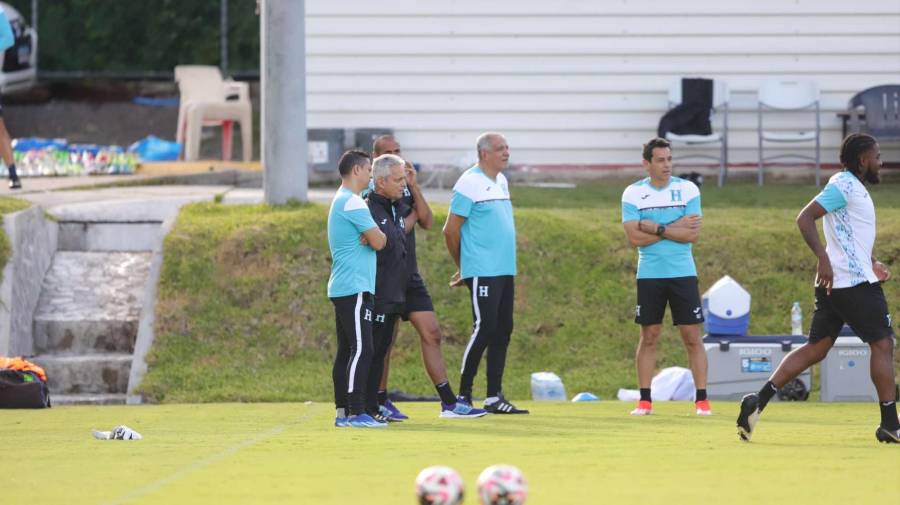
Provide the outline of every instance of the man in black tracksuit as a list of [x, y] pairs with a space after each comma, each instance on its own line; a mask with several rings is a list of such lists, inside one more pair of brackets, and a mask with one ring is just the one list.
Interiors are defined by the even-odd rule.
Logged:
[[374, 221], [387, 238], [387, 245], [377, 253], [376, 286], [375, 290], [373, 332], [374, 353], [366, 390], [366, 412], [377, 420], [388, 420], [378, 412], [377, 394], [383, 372], [384, 358], [390, 345], [396, 321], [405, 310], [405, 296], [409, 275], [407, 260], [406, 237], [404, 218], [405, 212], [397, 207], [406, 185], [405, 161], [397, 156], [388, 154], [376, 158], [373, 163], [374, 190], [369, 193], [367, 202]]

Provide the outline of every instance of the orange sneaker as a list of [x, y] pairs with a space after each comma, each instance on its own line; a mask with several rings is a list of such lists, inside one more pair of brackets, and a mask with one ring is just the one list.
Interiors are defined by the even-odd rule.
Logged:
[[652, 403], [649, 401], [639, 401], [635, 409], [631, 411], [630, 415], [637, 416], [644, 416], [652, 414]]
[[712, 414], [710, 404], [708, 400], [704, 400], [695, 402], [696, 410], [696, 415], [701, 416], [711, 416]]

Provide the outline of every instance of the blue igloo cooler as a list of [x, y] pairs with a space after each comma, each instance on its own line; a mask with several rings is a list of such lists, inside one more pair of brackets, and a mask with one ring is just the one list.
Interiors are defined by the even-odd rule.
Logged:
[[709, 288], [702, 296], [702, 305], [704, 313], [706, 332], [711, 335], [746, 335], [749, 328], [750, 294], [732, 278], [725, 275]]

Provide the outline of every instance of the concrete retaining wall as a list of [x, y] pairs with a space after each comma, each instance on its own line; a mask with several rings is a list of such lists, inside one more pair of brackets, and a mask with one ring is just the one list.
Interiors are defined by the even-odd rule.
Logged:
[[58, 226], [56, 222], [46, 219], [43, 209], [35, 206], [16, 213], [5, 215], [3, 221], [4, 229], [10, 241], [11, 256], [3, 270], [3, 278], [0, 287], [0, 355], [15, 356], [29, 356], [35, 354], [32, 335], [33, 315], [40, 295], [42, 282], [57, 248]]

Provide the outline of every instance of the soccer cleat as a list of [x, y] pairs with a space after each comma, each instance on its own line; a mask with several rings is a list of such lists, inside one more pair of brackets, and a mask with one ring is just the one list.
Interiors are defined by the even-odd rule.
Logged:
[[439, 417], [444, 418], [476, 418], [481, 417], [487, 414], [486, 410], [475, 408], [468, 404], [462, 402], [458, 402], [453, 404], [441, 404], [442, 410]]
[[900, 443], [900, 429], [890, 430], [880, 426], [876, 430], [875, 435], [877, 440], [882, 443]]
[[350, 425], [348, 419], [350, 418], [346, 417], [336, 417], [335, 420], [334, 426], [338, 428], [349, 427]]
[[484, 405], [484, 410], [492, 414], [529, 414], [529, 410], [519, 409], [517, 408], [506, 400], [502, 394], [498, 394], [498, 400], [492, 403]]
[[380, 413], [367, 412], [368, 415], [373, 418], [377, 422], [386, 424], [390, 422], [392, 421], [387, 416], [383, 415], [379, 412]]
[[746, 442], [750, 441], [756, 424], [759, 418], [760, 412], [758, 407], [759, 403], [759, 395], [752, 393], [744, 396], [741, 402], [739, 415], [736, 422], [738, 430], [738, 434], [741, 440]]
[[348, 417], [348, 423], [350, 427], [359, 428], [380, 428], [387, 427], [389, 424], [377, 421], [367, 414], [359, 414]]
[[696, 415], [701, 416], [711, 416], [712, 414], [710, 404], [708, 400], [704, 400], [695, 402], [696, 410]]
[[387, 399], [382, 407], [390, 411], [390, 415], [385, 415], [393, 421], [400, 421], [407, 420], [408, 416], [404, 414], [394, 405], [390, 399]]
[[380, 405], [379, 408], [378, 414], [384, 418], [389, 422], [402, 422], [406, 417], [403, 418], [395, 417], [392, 411], [384, 405]]
[[630, 415], [635, 416], [646, 416], [652, 414], [652, 403], [649, 401], [640, 400], [635, 409], [630, 412]]

